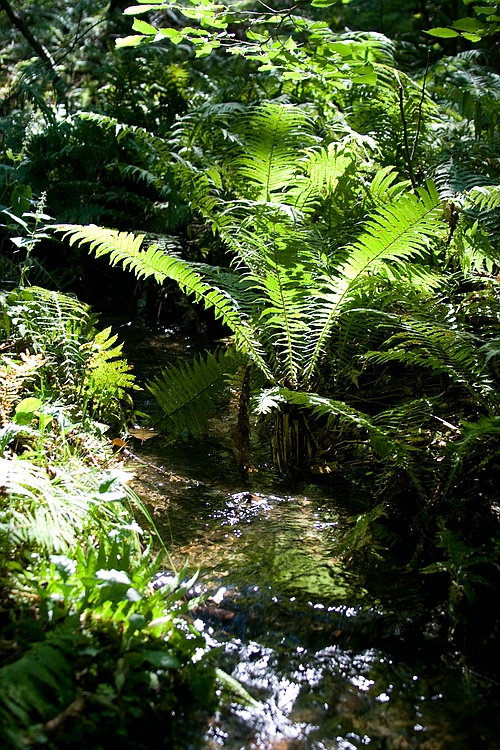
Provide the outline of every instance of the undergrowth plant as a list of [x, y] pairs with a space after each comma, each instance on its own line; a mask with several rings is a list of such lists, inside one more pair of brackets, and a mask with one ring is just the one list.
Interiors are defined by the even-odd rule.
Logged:
[[[0, 664], [0, 736], [4, 747], [20, 748], [33, 743], [57, 747], [87, 747], [99, 736], [100, 742], [111, 743], [119, 737], [124, 747], [133, 747], [139, 742], [160, 742], [173, 731], [175, 711], [189, 705], [192, 710], [213, 710], [216, 704], [214, 663], [205, 639], [190, 623], [189, 610], [197, 601], [186, 604], [185, 595], [193, 580], [181, 585], [183, 570], [154, 590], [151, 583], [160, 567], [160, 558], [147, 546], [139, 553], [125, 528], [116, 531], [112, 540], [102, 535], [97, 542], [89, 538], [84, 548], [40, 559], [33, 553], [23, 567], [11, 564], [11, 596], [16, 605], [16, 615], [3, 633], [16, 641], [11, 658]], [[37, 602], [37, 618], [29, 603], [31, 599]]]
[[[366, 181], [362, 191], [353, 189], [353, 177], [362, 161], [362, 148], [354, 138], [325, 146], [316, 137], [312, 123], [300, 108], [271, 102], [235, 116], [234, 130], [239, 134], [230, 158], [217, 175], [213, 166], [205, 171], [187, 165], [181, 177], [194, 186], [192, 193], [196, 206], [231, 251], [234, 260], [228, 269], [187, 262], [152, 245], [141, 250], [142, 238], [92, 226], [60, 226], [73, 242], [88, 243], [97, 256], [109, 255], [111, 262], [132, 269], [139, 278], [153, 276], [158, 282], [171, 278], [219, 317], [231, 331], [236, 350], [247, 356], [263, 377], [256, 411], [275, 414], [274, 455], [279, 468], [310, 463], [315, 446], [309, 445], [304, 456], [299, 448], [280, 436], [280, 416], [301, 407], [330, 421], [347, 422], [372, 434], [379, 447], [384, 433], [366, 415], [339, 399], [341, 371], [348, 366], [349, 346], [333, 351], [332, 344], [340, 322], [355, 309], [360, 315], [351, 315], [350, 341], [357, 335], [357, 326], [380, 326], [377, 297], [383, 306], [389, 307], [388, 285], [395, 285], [399, 296], [405, 285], [428, 297], [441, 280], [430, 264], [431, 246], [442, 238], [446, 229], [439, 197], [431, 183], [414, 195], [392, 170], [385, 169]], [[341, 208], [364, 201], [365, 215], [356, 231], [346, 229]], [[337, 388], [315, 393], [325, 367], [333, 367], [337, 368]], [[173, 407], [168, 387], [161, 389], [161, 378], [151, 386], [167, 412]], [[360, 299], [367, 293], [373, 298], [369, 308], [361, 310]], [[229, 187], [235, 195], [231, 200], [223, 197]], [[302, 434], [312, 433], [305, 422]]]

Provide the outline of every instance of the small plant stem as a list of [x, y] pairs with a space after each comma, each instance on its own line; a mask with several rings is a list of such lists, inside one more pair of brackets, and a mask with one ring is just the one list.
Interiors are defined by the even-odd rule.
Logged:
[[404, 110], [404, 93], [402, 84], [399, 82], [398, 92], [399, 96], [399, 105], [403, 128], [403, 139], [408, 171], [410, 179], [413, 189], [416, 189], [417, 185], [415, 175], [413, 170], [412, 157], [410, 150], [408, 136], [408, 130], [406, 118]]
[[428, 53], [427, 63], [424, 74], [421, 97], [419, 102], [418, 113], [417, 131], [415, 137], [410, 158], [412, 164], [414, 159], [414, 158], [419, 139], [422, 121], [422, 114], [423, 104], [425, 96], [425, 92], [426, 80], [429, 68], [430, 61], [430, 57]]

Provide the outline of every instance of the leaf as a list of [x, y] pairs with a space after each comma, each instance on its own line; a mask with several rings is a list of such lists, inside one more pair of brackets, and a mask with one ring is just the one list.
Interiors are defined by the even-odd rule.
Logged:
[[250, 694], [241, 684], [238, 680], [219, 668], [215, 668], [215, 673], [220, 682], [238, 699], [242, 701], [244, 705], [248, 705], [257, 708], [261, 708], [261, 704], [253, 698]]
[[137, 45], [145, 40], [145, 37], [142, 35], [130, 35], [126, 37], [115, 39], [115, 46], [118, 48], [137, 46]]
[[152, 25], [146, 22], [139, 19], [135, 18], [133, 24], [132, 29], [146, 35], [156, 35], [157, 31]]
[[[142, 428], [130, 428], [128, 432], [133, 437], [137, 438], [143, 442], [147, 440], [151, 439], [159, 435], [160, 433], [152, 429]], [[119, 446], [121, 447], [127, 444], [123, 441], [117, 442], [117, 438], [112, 443], [116, 445], [123, 444]]]
[[151, 3], [143, 3], [145, 4], [130, 6], [123, 10], [123, 15], [132, 15], [134, 16], [139, 14], [148, 12], [152, 10], [158, 10], [157, 6]]
[[458, 32], [446, 27], [436, 27], [424, 32], [430, 35], [440, 38], [453, 38], [459, 36]]
[[312, 0], [311, 4], [312, 5], [310, 6], [323, 8], [330, 7], [337, 3], [338, 0]]
[[34, 417], [35, 413], [42, 405], [42, 401], [38, 398], [33, 397], [29, 397], [24, 399], [16, 406], [14, 419], [13, 420], [15, 424], [22, 425], [28, 425]]
[[453, 29], [461, 31], [471, 32], [471, 33], [485, 30], [484, 29], [484, 24], [475, 18], [470, 17], [468, 18], [463, 18], [458, 20], [453, 23]]
[[171, 653], [160, 651], [148, 651], [144, 653], [144, 660], [157, 669], [179, 669], [181, 665], [180, 660]]

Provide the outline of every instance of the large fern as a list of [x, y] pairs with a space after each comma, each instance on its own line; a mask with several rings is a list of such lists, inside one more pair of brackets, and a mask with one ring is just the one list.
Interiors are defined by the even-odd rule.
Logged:
[[51, 719], [55, 709], [63, 710], [69, 697], [73, 694], [74, 640], [71, 635], [58, 634], [49, 640], [36, 643], [19, 659], [13, 663], [2, 666], [0, 670], [0, 736], [4, 732], [4, 741], [9, 743], [7, 747], [22, 748], [25, 744], [19, 731], [20, 727], [27, 728], [37, 721]]
[[80, 347], [82, 337], [91, 327], [94, 321], [88, 306], [80, 302], [74, 297], [39, 287], [30, 287], [13, 291], [5, 298], [5, 323], [7, 336], [14, 334], [21, 344], [44, 356], [51, 366], [52, 371], [62, 388], [69, 385], [75, 386], [84, 361]]
[[[138, 278], [153, 277], [159, 284], [168, 278], [175, 280], [183, 291], [205, 305], [230, 328], [236, 348], [249, 356], [270, 384], [299, 394], [311, 391], [333, 350], [328, 347], [345, 314], [368, 295], [376, 308], [378, 295], [390, 297], [391, 284], [399, 293], [418, 293], [428, 297], [441, 280], [431, 267], [434, 247], [446, 239], [448, 228], [444, 220], [440, 197], [431, 182], [413, 194], [390, 167], [363, 181], [356, 195], [353, 191], [353, 177], [362, 160], [354, 140], [327, 148], [319, 144], [313, 125], [301, 109], [280, 103], [270, 103], [230, 113], [230, 124], [235, 137], [222, 170], [214, 163], [205, 169], [179, 158], [178, 169], [187, 190], [190, 185], [192, 203], [233, 254], [232, 267], [223, 269], [181, 260], [174, 240], [164, 251], [153, 245], [143, 247], [144, 237], [91, 226], [63, 225], [57, 227], [74, 243], [87, 245], [96, 254], [134, 272]], [[192, 371], [174, 372], [175, 382], [199, 379], [203, 390], [201, 362], [196, 362]], [[357, 224], [339, 227], [341, 211], [336, 205], [357, 211]], [[168, 413], [168, 390], [157, 391]], [[179, 407], [178, 395], [172, 395], [173, 414]], [[329, 219], [322, 218], [320, 210], [328, 205]], [[358, 204], [362, 195], [366, 201], [364, 215]], [[205, 361], [209, 382], [212, 362]], [[235, 197], [229, 199], [224, 191], [231, 191]], [[192, 395], [183, 393], [188, 403]]]
[[133, 271], [139, 279], [151, 276], [160, 283], [169, 278], [175, 280], [186, 294], [192, 294], [195, 299], [214, 311], [215, 317], [220, 319], [229, 326], [235, 338], [235, 342], [252, 358], [265, 373], [270, 373], [263, 350], [246, 320], [241, 318], [232, 299], [217, 288], [207, 284], [191, 264], [161, 250], [154, 244], [141, 251], [144, 235], [135, 235], [95, 226], [61, 225], [55, 228], [65, 233], [72, 243], [88, 244], [97, 257], [108, 255], [112, 265], [120, 264], [125, 268]]

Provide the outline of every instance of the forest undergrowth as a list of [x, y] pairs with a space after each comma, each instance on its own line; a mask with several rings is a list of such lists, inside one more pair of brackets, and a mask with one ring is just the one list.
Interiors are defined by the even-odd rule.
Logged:
[[500, 229], [500, 72], [496, 49], [498, 5], [443, 3], [383, 3], [323, 1], [298, 6], [161, 1], [134, 6], [85, 0], [72, 4], [1, 1], [2, 71], [0, 75], [0, 281], [0, 559], [2, 587], [0, 617], [0, 740], [8, 746], [87, 747], [95, 736], [123, 738], [123, 747], [141, 747], [171, 733], [176, 710], [213, 711], [221, 677], [209, 648], [190, 620], [181, 570], [159, 591], [150, 585], [165, 556], [133, 518], [139, 505], [116, 454], [134, 419], [135, 379], [113, 330], [100, 327], [94, 310], [125, 313], [153, 325], [193, 326], [219, 345], [193, 361], [165, 368], [145, 385], [162, 410], [161, 428], [171, 435], [205, 436], [210, 414], [224, 403], [232, 410], [234, 454], [242, 472], [254, 470], [249, 430], [257, 428], [278, 472], [294, 481], [330, 482], [340, 475], [370, 494], [365, 512], [355, 518], [338, 554], [359, 571], [390, 555], [422, 577], [436, 593], [434, 610], [446, 619], [446, 634], [473, 663], [487, 664], [499, 637], [500, 301], [499, 233]]

